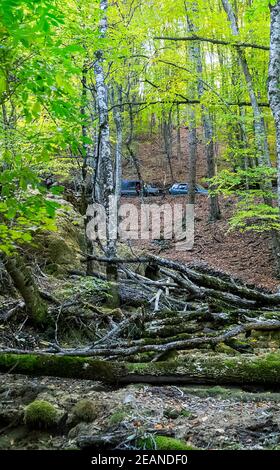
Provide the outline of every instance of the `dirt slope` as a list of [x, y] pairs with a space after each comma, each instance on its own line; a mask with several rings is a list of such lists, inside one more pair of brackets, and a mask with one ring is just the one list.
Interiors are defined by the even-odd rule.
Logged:
[[[221, 200], [222, 220], [212, 224], [208, 224], [208, 204], [207, 197], [199, 196], [195, 212], [195, 243], [193, 249], [187, 252], [177, 252], [172, 244], [164, 248], [157, 243], [150, 243], [138, 241], [134, 243], [138, 246], [145, 247], [156, 252], [160, 252], [166, 257], [186, 262], [205, 263], [213, 268], [227, 272], [240, 278], [247, 282], [269, 289], [277, 290], [280, 286], [280, 281], [275, 277], [274, 264], [271, 247], [271, 241], [268, 234], [229, 232], [228, 220], [233, 213], [235, 204], [232, 199]], [[138, 137], [135, 146], [137, 155], [140, 161], [143, 180], [163, 185], [171, 184], [172, 182], [161, 136], [155, 134]], [[176, 146], [176, 133], [173, 134], [173, 149], [172, 166], [175, 181], [187, 181], [188, 166], [187, 164], [189, 152], [188, 145], [188, 132], [187, 128], [181, 128], [181, 136], [182, 156], [180, 161], [177, 157]], [[197, 181], [201, 182], [207, 175], [203, 138], [199, 134], [198, 141]], [[172, 197], [168, 196], [163, 199], [159, 198], [152, 198], [150, 202], [163, 204], [167, 202], [173, 204], [186, 202], [183, 197]], [[124, 177], [131, 178], [136, 176], [133, 164], [125, 162], [123, 170]], [[124, 202], [132, 202], [138, 205], [140, 201], [125, 198]], [[221, 153], [221, 147], [217, 148], [217, 154]]]

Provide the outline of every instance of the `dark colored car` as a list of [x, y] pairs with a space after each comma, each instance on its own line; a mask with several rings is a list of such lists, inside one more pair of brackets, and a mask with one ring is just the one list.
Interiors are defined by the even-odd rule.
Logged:
[[138, 180], [123, 180], [121, 186], [121, 196], [138, 196], [141, 194], [142, 190], [142, 185], [140, 181]]
[[[183, 195], [188, 194], [189, 189], [189, 185], [185, 183], [176, 183], [169, 189], [169, 193], [172, 195]], [[197, 184], [196, 187], [196, 193], [199, 194], [207, 195], [208, 193], [207, 189], [206, 189], [201, 186]]]

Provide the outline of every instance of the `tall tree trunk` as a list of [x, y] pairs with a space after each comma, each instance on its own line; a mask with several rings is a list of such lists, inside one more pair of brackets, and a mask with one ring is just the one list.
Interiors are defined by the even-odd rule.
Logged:
[[85, 215], [88, 203], [88, 197], [90, 193], [89, 182], [87, 179], [88, 169], [89, 147], [88, 143], [86, 141], [88, 137], [88, 123], [86, 110], [87, 100], [87, 69], [85, 63], [82, 72], [82, 79], [81, 81], [82, 85], [81, 102], [81, 114], [82, 122], [81, 126], [82, 130], [82, 155], [83, 159], [82, 172], [82, 198], [81, 196], [82, 201], [81, 214]]
[[270, 61], [269, 66], [268, 89], [270, 106], [274, 117], [276, 128], [277, 159], [277, 167], [278, 185], [277, 183], [278, 205], [280, 210], [280, 0], [278, 0], [274, 6], [271, 6], [271, 23], [270, 46]]
[[[251, 166], [252, 162], [250, 162], [246, 153], [249, 147], [248, 142], [246, 130], [245, 120], [246, 118], [246, 113], [244, 107], [240, 107], [240, 113], [241, 121], [240, 125], [241, 137], [241, 142], [242, 150], [244, 150], [244, 159], [243, 168], [244, 168], [246, 172]], [[249, 188], [249, 181], [247, 176], [246, 175], [245, 186], [245, 187], [248, 192]]]
[[[195, 204], [196, 194], [196, 177], [197, 155], [197, 140], [196, 117], [196, 112], [194, 106], [190, 110], [189, 138], [189, 151], [188, 186], [188, 204]], [[198, 61], [199, 55], [199, 46], [196, 40], [190, 44], [189, 50], [189, 57], [191, 64], [194, 64], [195, 72], [197, 72]], [[187, 15], [187, 32], [194, 34], [195, 32], [195, 28], [192, 22]], [[197, 5], [193, 5], [193, 9], [195, 9]], [[196, 90], [193, 90], [194, 95], [196, 94]], [[200, 86], [198, 83], [198, 87]], [[187, 6], [186, 11], [187, 13]]]
[[172, 164], [172, 129], [171, 131], [172, 123], [172, 109], [170, 109], [167, 121], [166, 118], [165, 111], [163, 111], [162, 116], [162, 129], [164, 145], [164, 149], [166, 156], [170, 172], [172, 183], [174, 180]]
[[176, 109], [176, 123], [177, 131], [176, 135], [177, 153], [177, 158], [180, 163], [181, 163], [182, 157], [181, 137], [181, 133], [180, 118], [180, 109], [179, 104], [177, 104]]
[[6, 269], [12, 280], [15, 287], [24, 299], [27, 311], [30, 316], [31, 322], [36, 326], [43, 326], [48, 321], [47, 310], [47, 306], [40, 296], [39, 291], [34, 281], [31, 270], [26, 264], [23, 258], [18, 255], [11, 257], [7, 255], [4, 259], [4, 264]]
[[[81, 82], [82, 86], [81, 101], [81, 114], [82, 122], [81, 126], [82, 130], [82, 159], [83, 157], [82, 171], [81, 204], [81, 214], [87, 216], [84, 218], [85, 240], [86, 238], [87, 252], [90, 254], [94, 254], [93, 249], [93, 242], [87, 235], [87, 226], [91, 218], [86, 214], [88, 205], [92, 203], [92, 195], [93, 183], [88, 174], [88, 169], [90, 165], [93, 166], [92, 157], [89, 144], [87, 142], [89, 134], [89, 120], [87, 116], [88, 93], [87, 92], [87, 82], [88, 70], [85, 63], [84, 63]], [[86, 271], [88, 275], [92, 274], [94, 267], [94, 263], [91, 259], [87, 259]], [[95, 115], [91, 115], [92, 122], [94, 122]]]
[[[122, 109], [121, 105], [122, 99], [122, 91], [120, 86], [117, 86], [118, 106], [113, 107], [113, 112], [116, 130], [116, 136], [115, 159], [115, 194], [117, 201], [118, 206], [119, 204], [119, 200], [121, 192], [122, 168], [122, 145], [123, 141], [122, 122]], [[112, 103], [114, 106], [115, 100], [115, 93], [112, 87]]]
[[126, 140], [126, 146], [130, 156], [133, 162], [137, 175], [138, 179], [142, 182], [141, 183], [143, 187], [143, 181], [141, 173], [140, 164], [140, 163], [137, 156], [133, 150], [132, 146], [133, 134], [134, 130], [134, 126], [133, 111], [131, 103], [129, 106], [129, 131], [128, 136]]
[[195, 111], [191, 108], [190, 115], [189, 138], [189, 154], [188, 177], [188, 204], [195, 204], [196, 188], [196, 175], [197, 153], [197, 141], [196, 122], [196, 118]]
[[[214, 141], [213, 128], [211, 118], [209, 112], [204, 105], [201, 106], [202, 118], [202, 122], [205, 140], [207, 168], [207, 175], [209, 179], [211, 179], [216, 176], [216, 167], [215, 160]], [[197, 43], [196, 67], [198, 78], [198, 96], [200, 100], [203, 96], [204, 90], [204, 86], [202, 80], [203, 67], [202, 62], [202, 58], [200, 44]], [[221, 219], [221, 214], [217, 195], [210, 195], [209, 200], [209, 221], [214, 222]], [[210, 189], [215, 189], [210, 186]], [[195, 29], [193, 26], [193, 32]]]
[[[276, 4], [270, 7], [271, 11], [271, 22], [270, 45], [270, 60], [269, 65], [268, 88], [270, 106], [274, 117], [276, 128], [277, 159], [277, 184], [278, 206], [280, 213], [280, 0], [277, 0]], [[279, 234], [274, 233], [273, 238], [274, 250], [278, 256], [278, 260], [280, 260], [280, 245]], [[280, 261], [278, 261], [278, 275], [280, 275]]]
[[[108, 107], [108, 87], [105, 79], [103, 50], [96, 51], [96, 60], [94, 66], [94, 71], [96, 83], [96, 97], [99, 121], [98, 155], [99, 165], [100, 195], [101, 200], [96, 201], [104, 205], [106, 217], [106, 245], [105, 250], [107, 258], [114, 258], [116, 255], [116, 237], [113, 231], [117, 228], [115, 225], [117, 221], [117, 213], [112, 214], [112, 203], [115, 191], [114, 188], [113, 167], [110, 142], [110, 133]], [[107, 35], [108, 27], [107, 18], [108, 0], [100, 0], [100, 8], [103, 15], [99, 25], [100, 34], [100, 38], [104, 39]], [[117, 281], [117, 268], [113, 263], [107, 265], [107, 278], [111, 281]], [[113, 214], [115, 220], [111, 225], [110, 220]], [[113, 211], [118, 212], [115, 206]]]
[[[206, 142], [206, 148], [207, 168], [208, 178], [211, 179], [216, 175], [216, 169], [215, 156], [213, 134], [213, 129], [211, 119], [207, 110], [203, 110], [203, 117], [202, 115], [203, 122], [204, 134]], [[221, 219], [221, 214], [219, 205], [218, 196], [216, 195], [210, 195], [209, 200], [209, 221], [214, 222]], [[210, 183], [210, 190], [213, 189]]]

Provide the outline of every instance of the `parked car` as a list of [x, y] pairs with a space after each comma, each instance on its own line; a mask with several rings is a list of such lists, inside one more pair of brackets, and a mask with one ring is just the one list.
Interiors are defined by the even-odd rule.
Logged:
[[154, 184], [145, 184], [144, 187], [144, 191], [143, 189], [144, 196], [159, 196], [162, 192], [162, 190]]
[[[181, 195], [188, 194], [189, 190], [189, 185], [185, 183], [176, 183], [169, 189], [169, 193], [172, 195]], [[203, 188], [202, 186], [197, 184], [196, 187], [196, 193], [199, 194], [207, 195], [208, 193], [207, 189]]]
[[121, 196], [139, 196], [141, 193], [143, 189], [142, 186], [141, 181], [137, 180], [123, 180], [121, 186]]

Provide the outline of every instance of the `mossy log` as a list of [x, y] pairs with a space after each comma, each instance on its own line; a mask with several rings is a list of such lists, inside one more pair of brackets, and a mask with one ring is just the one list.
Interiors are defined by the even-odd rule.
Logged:
[[145, 383], [215, 384], [230, 384], [234, 385], [251, 384], [270, 386], [280, 385], [280, 353], [267, 354], [262, 356], [248, 355], [239, 356], [195, 354], [189, 354], [182, 358], [170, 361], [145, 363], [111, 362], [84, 357], [72, 357], [52, 355], [21, 354], [23, 355], [0, 353], [0, 371], [7, 373], [19, 373], [36, 376], [52, 376], [94, 380], [112, 384]]

